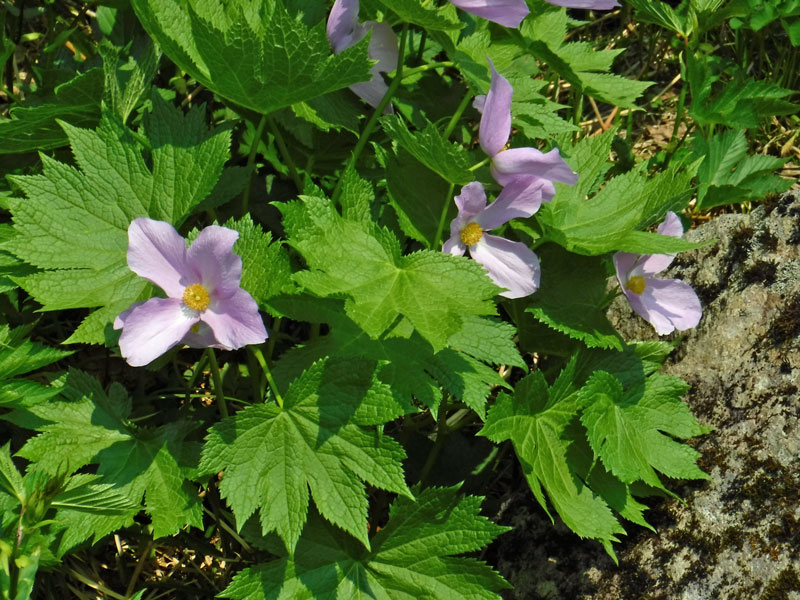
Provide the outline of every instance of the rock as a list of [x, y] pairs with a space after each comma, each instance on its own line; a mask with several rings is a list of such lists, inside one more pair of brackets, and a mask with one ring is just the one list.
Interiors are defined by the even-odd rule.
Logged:
[[[507, 497], [497, 518], [515, 529], [501, 537], [492, 549], [497, 567], [516, 588], [505, 597], [528, 600], [800, 600], [800, 339], [800, 195], [789, 194], [748, 214], [724, 214], [685, 235], [692, 241], [718, 240], [710, 245], [680, 255], [663, 277], [684, 279], [696, 288], [705, 310], [698, 328], [683, 334], [683, 340], [668, 360], [663, 371], [681, 377], [692, 386], [685, 398], [700, 421], [716, 430], [691, 442], [702, 454], [699, 464], [713, 478], [709, 482], [671, 482], [668, 486], [686, 500], [649, 499], [647, 517], [658, 533], [627, 523], [629, 536], [616, 546], [620, 562], [617, 567], [596, 542], [581, 540], [560, 523], [553, 527], [526, 487]], [[626, 339], [658, 339], [652, 328], [632, 311], [622, 296], [613, 303], [608, 314]]]

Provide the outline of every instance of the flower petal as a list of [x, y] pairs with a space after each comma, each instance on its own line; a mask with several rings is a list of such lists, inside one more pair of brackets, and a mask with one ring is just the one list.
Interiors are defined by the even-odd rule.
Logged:
[[633, 273], [639, 255], [632, 253], [620, 252], [616, 252], [613, 257], [613, 262], [615, 267], [617, 278], [622, 289], [624, 290], [626, 282], [635, 274]]
[[698, 324], [702, 314], [702, 310], [699, 299], [691, 286], [682, 281], [674, 279], [665, 279], [645, 278], [646, 285], [642, 294], [638, 295], [628, 290], [623, 290], [631, 305], [636, 312], [655, 327], [656, 331], [661, 335], [670, 333], [674, 330], [682, 331], [694, 327]]
[[525, 0], [450, 0], [453, 5], [465, 11], [510, 28], [517, 28], [525, 17], [529, 12]]
[[499, 294], [507, 298], [520, 298], [531, 294], [538, 289], [540, 278], [540, 268], [538, 259], [534, 253], [523, 243], [511, 241], [501, 237], [484, 234], [478, 243], [470, 247], [470, 255], [487, 269], [490, 277], [497, 285], [508, 290]]
[[326, 33], [329, 41], [335, 53], [340, 52], [356, 43], [361, 38], [355, 39], [353, 35], [358, 26], [359, 0], [336, 0], [329, 14], [326, 27]]
[[621, 6], [616, 0], [545, 0], [554, 5], [565, 7], [574, 8], [605, 10]]
[[451, 254], [455, 256], [463, 256], [466, 251], [466, 246], [462, 243], [458, 231], [443, 243], [442, 252]]
[[472, 105], [479, 113], [483, 113], [486, 101], [486, 94], [476, 95], [473, 101]]
[[503, 186], [510, 184], [514, 176], [535, 176], [550, 180], [573, 185], [577, 180], [577, 176], [561, 157], [557, 148], [545, 153], [531, 147], [525, 147], [505, 150], [493, 157], [491, 171], [496, 180]]
[[488, 205], [480, 214], [476, 216], [475, 221], [485, 230], [492, 230], [514, 218], [524, 218], [532, 216], [539, 208], [543, 200], [543, 191], [546, 187], [546, 180], [535, 177], [518, 177], [513, 179], [509, 185], [505, 186], [494, 202]]
[[212, 225], [203, 229], [187, 251], [187, 261], [198, 282], [207, 290], [210, 295], [222, 298], [229, 296], [239, 289], [242, 269], [242, 260], [238, 255], [234, 254], [232, 248], [239, 236], [238, 232], [229, 228]]
[[209, 325], [200, 321], [182, 338], [181, 343], [193, 348], [206, 348], [210, 347], [226, 349], [220, 345]]
[[458, 214], [457, 218], [463, 223], [470, 221], [486, 207], [486, 195], [483, 186], [480, 182], [472, 182], [461, 188], [461, 193], [454, 198], [456, 204], [458, 208]]
[[162, 288], [169, 297], [181, 298], [185, 287], [191, 283], [192, 272], [188, 265], [185, 241], [170, 223], [146, 218], [136, 218], [131, 223], [128, 229], [129, 244], [127, 254], [128, 266], [133, 272]]
[[[380, 73], [393, 71], [397, 68], [399, 57], [398, 40], [396, 35], [387, 23], [366, 22], [360, 26], [367, 30], [372, 29], [368, 52], [369, 58], [379, 61], [371, 68], [372, 78], [368, 81], [351, 85], [350, 89], [371, 106], [377, 107], [388, 90], [388, 86]], [[393, 110], [391, 104], [387, 104], [384, 114], [391, 114]]]
[[115, 329], [120, 324], [122, 328], [119, 344], [122, 355], [131, 366], [142, 366], [151, 362], [179, 343], [199, 318], [197, 312], [183, 306], [182, 301], [174, 298], [152, 298], [145, 302], [137, 304], [121, 314], [115, 322]]
[[683, 226], [679, 216], [672, 211], [668, 211], [663, 222], [659, 226], [657, 232], [660, 234], [681, 238], [684, 232]]
[[492, 75], [490, 89], [483, 105], [482, 116], [480, 121], [479, 138], [481, 147], [487, 155], [492, 157], [501, 151], [508, 141], [511, 130], [511, 104], [513, 93], [513, 89], [508, 80], [498, 74], [490, 59], [489, 64]]
[[238, 289], [234, 294], [227, 298], [212, 303], [210, 307], [200, 314], [200, 319], [211, 327], [215, 337], [221, 346], [230, 350], [240, 348], [247, 345], [263, 343], [268, 336], [256, 303], [250, 294], [242, 289]]

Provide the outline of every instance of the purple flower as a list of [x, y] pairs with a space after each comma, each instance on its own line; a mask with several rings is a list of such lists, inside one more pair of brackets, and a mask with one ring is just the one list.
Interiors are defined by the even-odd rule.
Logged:
[[547, 2], [559, 6], [571, 8], [594, 9], [605, 10], [618, 7], [621, 5], [615, 0], [546, 0]]
[[504, 149], [511, 135], [511, 106], [513, 89], [508, 80], [497, 73], [491, 61], [489, 61], [492, 77], [489, 93], [483, 98], [476, 98], [475, 106], [482, 112], [479, 134], [480, 144], [485, 153], [491, 157], [491, 171], [497, 182], [504, 186], [521, 181], [527, 182], [527, 199], [535, 205], [531, 214], [537, 210], [542, 202], [549, 202], [556, 192], [552, 182], [556, 181], [572, 185], [577, 181], [577, 176], [560, 156], [558, 148], [545, 153], [531, 147]]
[[451, 236], [444, 244], [442, 251], [461, 257], [469, 249], [471, 257], [486, 268], [491, 279], [499, 286], [508, 290], [499, 295], [509, 298], [519, 298], [529, 295], [538, 289], [540, 277], [539, 259], [525, 244], [485, 233], [502, 225], [513, 218], [531, 216], [530, 204], [523, 193], [525, 184], [513, 183], [506, 187], [494, 202], [487, 206], [486, 197], [482, 183], [474, 182], [463, 187], [460, 195], [454, 198], [459, 212], [450, 224]]
[[[336, 0], [329, 15], [326, 31], [333, 50], [337, 54], [359, 42], [371, 29], [372, 33], [368, 49], [369, 58], [379, 61], [371, 68], [372, 77], [371, 81], [358, 83], [350, 86], [351, 90], [373, 107], [377, 107], [389, 88], [379, 73], [393, 71], [397, 68], [399, 57], [397, 37], [388, 24], [369, 21], [362, 24], [358, 24], [359, 0]], [[387, 106], [385, 112], [392, 113], [391, 106]]]
[[506, 27], [517, 28], [525, 17], [530, 12], [525, 1], [526, 0], [450, 0], [453, 5], [467, 12], [497, 23]]
[[249, 293], [240, 287], [242, 259], [231, 251], [239, 233], [226, 227], [212, 226], [204, 228], [187, 250], [185, 239], [168, 223], [147, 218], [136, 218], [128, 228], [129, 244], [126, 261], [133, 272], [162, 288], [168, 297], [151, 299], [135, 304], [116, 318], [113, 328], [122, 330], [119, 342], [121, 352], [131, 366], [144, 366], [179, 343], [199, 347], [214, 347], [229, 350], [264, 342], [267, 334], [256, 303]]
[[[635, 312], [653, 325], [659, 335], [670, 333], [674, 330], [682, 331], [696, 326], [701, 318], [702, 311], [699, 299], [693, 289], [687, 283], [674, 279], [656, 279], [654, 275], [666, 269], [672, 262], [674, 255], [655, 254], [651, 255], [640, 255], [622, 252], [617, 252], [613, 258], [620, 286]], [[676, 213], [669, 211], [658, 229], [658, 233], [675, 237], [681, 237], [684, 229]]]

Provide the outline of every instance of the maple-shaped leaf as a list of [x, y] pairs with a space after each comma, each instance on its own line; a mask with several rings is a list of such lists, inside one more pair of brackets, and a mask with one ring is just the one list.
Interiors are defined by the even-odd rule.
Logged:
[[317, 362], [292, 383], [285, 396], [282, 407], [271, 403], [251, 406], [211, 428], [202, 454], [201, 469], [206, 473], [225, 471], [220, 487], [221, 494], [229, 503], [240, 527], [258, 509], [263, 532], [276, 531], [290, 550], [295, 548], [306, 520], [310, 490], [316, 506], [323, 516], [368, 546], [366, 483], [394, 492], [411, 496], [404, 480], [402, 465], [405, 453], [397, 441], [364, 428], [385, 423], [399, 416], [388, 387], [377, 380], [371, 360], [330, 360]]
[[498, 396], [496, 403], [488, 413], [486, 423], [480, 434], [497, 443], [507, 440], [512, 441], [529, 485], [539, 503], [549, 515], [545, 492], [565, 524], [582, 537], [589, 537], [599, 540], [613, 557], [611, 542], [618, 541], [617, 534], [625, 533], [606, 502], [579, 477], [574, 466], [568, 459], [568, 452], [571, 442], [566, 434], [581, 409], [573, 385], [575, 363], [573, 359], [552, 386], [548, 385], [541, 371], [533, 372], [518, 383], [513, 397], [501, 392]]
[[128, 224], [136, 217], [147, 216], [179, 226], [191, 212], [213, 189], [229, 156], [230, 130], [209, 131], [205, 124], [205, 110], [195, 107], [185, 114], [169, 105], [154, 93], [152, 97], [153, 111], [145, 120], [145, 129], [150, 145], [147, 162], [137, 137], [107, 112], [96, 132], [62, 124], [71, 144], [78, 169], [42, 155], [42, 174], [9, 177], [27, 196], [9, 199], [16, 235], [3, 246], [41, 271], [15, 280], [48, 311], [75, 308], [99, 308], [85, 319], [66, 342], [103, 343], [107, 338], [112, 320], [135, 301], [143, 298], [148, 283], [129, 269], [126, 261]]
[[311, 516], [292, 558], [276, 548], [279, 560], [242, 570], [220, 596], [237, 600], [276, 600], [356, 598], [379, 598], [385, 600], [498, 600], [498, 590], [510, 587], [502, 577], [482, 561], [455, 556], [481, 549], [508, 528], [497, 525], [479, 514], [482, 498], [474, 496], [459, 497], [455, 488], [428, 488], [419, 493], [415, 502], [399, 496], [392, 505], [388, 523], [372, 538], [370, 552], [358, 546], [317, 516]]
[[294, 202], [280, 205], [290, 243], [301, 252], [311, 270], [297, 273], [294, 278], [308, 290], [319, 296], [346, 296], [345, 309], [348, 316], [373, 338], [380, 336], [401, 317], [405, 317], [422, 337], [437, 351], [445, 347], [449, 337], [461, 329], [463, 316], [496, 314], [496, 308], [491, 299], [498, 291], [481, 266], [474, 261], [436, 251], [420, 251], [401, 256], [398, 240], [387, 230], [341, 217], [327, 199], [305, 196], [302, 203]]
[[151, 517], [155, 537], [172, 535], [187, 524], [200, 527], [202, 511], [196, 489], [187, 479], [195, 474], [200, 445], [185, 439], [195, 426], [179, 420], [157, 428], [140, 427], [130, 422], [131, 401], [124, 389], [118, 384], [113, 383], [107, 395], [95, 379], [81, 371], [71, 370], [62, 389], [64, 400], [52, 401], [14, 411], [5, 417], [16, 424], [41, 432], [26, 443], [18, 454], [35, 463], [35, 469], [50, 474], [64, 473], [65, 467], [71, 472], [87, 464], [97, 464], [97, 474], [101, 476], [99, 483], [112, 485], [114, 490], [139, 504], [144, 496], [145, 510]]
[[366, 55], [370, 36], [335, 56], [326, 37], [324, 23], [320, 22], [310, 30], [301, 20], [290, 15], [280, 1], [235, 0], [224, 2], [217, 0], [133, 0], [132, 5], [142, 24], [171, 60], [195, 79], [217, 94], [249, 109], [266, 114], [369, 79], [372, 64]]
[[625, 389], [618, 378], [606, 371], [596, 371], [579, 393], [579, 402], [585, 407], [580, 420], [588, 431], [588, 440], [596, 455], [600, 457], [607, 469], [626, 484], [639, 480], [653, 487], [667, 491], [657, 475], [656, 470], [670, 477], [688, 479], [710, 479], [696, 464], [698, 451], [672, 438], [686, 438], [706, 433], [708, 429], [700, 426], [681, 397], [689, 387], [677, 377], [655, 374], [647, 378], [643, 385], [635, 385]]

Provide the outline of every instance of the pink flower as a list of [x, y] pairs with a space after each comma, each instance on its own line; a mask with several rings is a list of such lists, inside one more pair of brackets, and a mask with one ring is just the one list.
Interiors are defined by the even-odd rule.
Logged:
[[555, 189], [552, 182], [556, 181], [572, 185], [577, 181], [577, 176], [560, 156], [558, 148], [545, 153], [531, 147], [504, 149], [511, 135], [511, 106], [513, 89], [509, 82], [496, 71], [491, 61], [489, 61], [492, 77], [489, 93], [483, 98], [476, 98], [475, 105], [482, 113], [479, 132], [480, 144], [485, 153], [491, 157], [491, 171], [496, 181], [505, 187], [514, 181], [519, 185], [523, 180], [526, 184], [524, 193], [532, 206], [532, 214], [538, 209], [542, 202], [549, 202], [555, 195]]
[[486, 268], [491, 279], [499, 286], [508, 290], [499, 295], [509, 298], [520, 298], [531, 294], [539, 288], [540, 270], [538, 258], [525, 244], [485, 233], [502, 225], [513, 218], [531, 216], [530, 204], [522, 193], [525, 184], [513, 183], [506, 187], [494, 202], [487, 206], [486, 197], [482, 184], [474, 182], [463, 187], [460, 195], [454, 198], [459, 212], [450, 224], [451, 236], [444, 244], [442, 251], [461, 257], [469, 249], [471, 257]]
[[[397, 67], [399, 58], [398, 39], [388, 24], [369, 21], [362, 24], [358, 24], [359, 0], [336, 0], [329, 15], [326, 31], [328, 38], [335, 53], [339, 53], [357, 43], [371, 30], [372, 34], [369, 43], [368, 54], [371, 59], [379, 61], [371, 69], [372, 77], [371, 81], [358, 83], [350, 86], [351, 90], [373, 107], [377, 107], [389, 88], [379, 73], [394, 71]], [[391, 106], [387, 106], [386, 113], [392, 112]]]
[[122, 330], [119, 342], [121, 352], [131, 366], [144, 366], [180, 343], [198, 347], [214, 347], [229, 350], [264, 342], [267, 334], [256, 303], [249, 293], [240, 287], [242, 259], [231, 251], [239, 233], [226, 227], [212, 226], [204, 228], [187, 250], [185, 239], [168, 223], [147, 218], [136, 218], [128, 228], [129, 244], [126, 261], [133, 272], [162, 288], [168, 297], [151, 299], [135, 304], [116, 318], [113, 328]]
[[[687, 283], [674, 279], [656, 279], [654, 275], [666, 269], [672, 262], [674, 255], [655, 254], [651, 255], [640, 255], [622, 252], [617, 252], [613, 258], [618, 280], [624, 293], [635, 312], [653, 325], [659, 335], [669, 334], [674, 330], [682, 331], [696, 326], [701, 318], [702, 311], [699, 299], [693, 289]], [[676, 213], [669, 211], [658, 229], [658, 233], [675, 237], [681, 237], [684, 229]]]
[[497, 23], [506, 27], [517, 28], [525, 17], [530, 12], [525, 1], [526, 0], [450, 0], [453, 5], [467, 12]]

